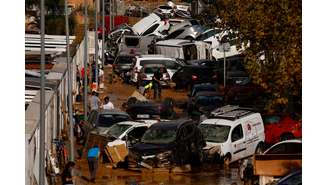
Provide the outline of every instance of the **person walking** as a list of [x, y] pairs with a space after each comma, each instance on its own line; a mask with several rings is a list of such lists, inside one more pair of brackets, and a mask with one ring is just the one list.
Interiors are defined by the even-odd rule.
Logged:
[[71, 161], [69, 161], [65, 166], [64, 170], [61, 177], [62, 177], [62, 184], [65, 185], [74, 185], [73, 180], [73, 178], [72, 171], [75, 165], [75, 163]]
[[102, 107], [104, 110], [110, 110], [114, 109], [114, 107], [113, 103], [109, 101], [109, 97], [107, 95], [104, 99], [104, 103]]
[[88, 150], [88, 156], [87, 154], [88, 159], [88, 163], [90, 175], [90, 182], [95, 182], [97, 169], [98, 167], [98, 161], [100, 153], [99, 147], [98, 145], [94, 145], [93, 147]]
[[154, 98], [156, 101], [157, 97], [160, 99], [161, 99], [161, 85], [160, 81], [163, 76], [163, 68], [160, 68], [156, 71], [155, 71], [152, 79], [154, 92]]
[[98, 96], [100, 95], [96, 92], [94, 91], [93, 90], [92, 95], [90, 98], [90, 109], [93, 110], [98, 110], [100, 106], [101, 102]]

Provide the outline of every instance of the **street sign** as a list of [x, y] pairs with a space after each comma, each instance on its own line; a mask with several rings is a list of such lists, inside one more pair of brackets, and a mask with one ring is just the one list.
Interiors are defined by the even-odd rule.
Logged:
[[219, 47], [219, 51], [222, 52], [226, 52], [230, 51], [230, 47], [231, 48], [229, 43], [222, 43], [224, 44], [220, 44]]

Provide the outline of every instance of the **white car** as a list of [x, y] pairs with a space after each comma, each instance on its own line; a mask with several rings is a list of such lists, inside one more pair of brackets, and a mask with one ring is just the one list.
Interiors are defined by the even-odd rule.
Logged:
[[209, 43], [211, 46], [211, 48], [217, 48], [219, 45], [220, 29], [216, 28], [212, 28], [207, 30], [206, 29], [203, 33], [202, 32], [200, 36], [198, 36], [196, 40], [203, 41]]
[[170, 78], [171, 78], [181, 65], [180, 63], [175, 60], [177, 59], [165, 57], [162, 55], [142, 55], [140, 56], [136, 56], [136, 61], [131, 72], [131, 81], [135, 83], [137, 82], [138, 78], [138, 74], [143, 66], [146, 64], [163, 64], [165, 65]]
[[174, 9], [170, 6], [166, 5], [162, 5], [160, 6], [154, 10], [154, 14], [155, 13], [165, 16], [169, 17], [173, 17], [174, 15]]
[[146, 122], [148, 123], [141, 121], [123, 121], [125, 122], [120, 122], [113, 125], [106, 130], [106, 134], [112, 141], [106, 145], [111, 146], [123, 144], [128, 147], [132, 144], [138, 142], [141, 138], [145, 132], [152, 124], [157, 123], [155, 122]]
[[142, 36], [146, 36], [155, 35], [160, 37], [164, 37], [163, 32], [168, 30], [170, 26], [169, 22], [165, 20], [162, 20], [159, 16], [154, 13], [153, 13], [148, 16], [142, 19], [133, 26], [132, 29], [137, 35]]
[[199, 127], [203, 134], [207, 144], [204, 148], [204, 152], [205, 156], [209, 159], [223, 159], [225, 164], [227, 165], [232, 162], [242, 159], [262, 150], [265, 138], [263, 121], [260, 114], [252, 111], [248, 109], [235, 106], [228, 105], [217, 109], [211, 112], [210, 118], [206, 119], [200, 123]]

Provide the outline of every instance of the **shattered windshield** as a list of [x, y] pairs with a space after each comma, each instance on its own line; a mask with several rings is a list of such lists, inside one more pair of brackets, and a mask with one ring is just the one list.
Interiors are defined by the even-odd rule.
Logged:
[[166, 144], [170, 143], [174, 141], [176, 137], [176, 130], [172, 129], [148, 129], [145, 133], [143, 137], [142, 138], [141, 142], [145, 143], [158, 144]]
[[124, 132], [129, 128], [131, 127], [131, 125], [125, 124], [116, 124], [112, 125], [109, 129], [108, 133], [112, 136], [116, 138], [117, 138]]
[[211, 142], [222, 143], [226, 141], [229, 135], [230, 130], [230, 126], [219, 125], [207, 124], [200, 124], [199, 127], [204, 137], [207, 142]]

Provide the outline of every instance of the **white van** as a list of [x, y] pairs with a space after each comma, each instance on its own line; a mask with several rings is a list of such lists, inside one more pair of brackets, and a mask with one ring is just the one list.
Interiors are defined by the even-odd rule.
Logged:
[[207, 159], [218, 160], [223, 160], [225, 164], [239, 160], [252, 155], [257, 152], [259, 152], [263, 149], [264, 139], [265, 141], [264, 127], [262, 119], [260, 113], [257, 113], [245, 108], [241, 108], [238, 106], [226, 105], [228, 106], [221, 107], [211, 112], [211, 114], [208, 119], [206, 119], [200, 123], [199, 127], [203, 134], [207, 144], [204, 148], [204, 154]]
[[159, 41], [155, 43], [155, 53], [157, 54], [166, 55], [164, 56], [185, 60], [196, 60], [207, 59], [211, 59], [211, 51], [210, 44], [207, 43], [202, 41], [194, 41], [179, 39], [168, 39], [170, 40], [165, 40]]

